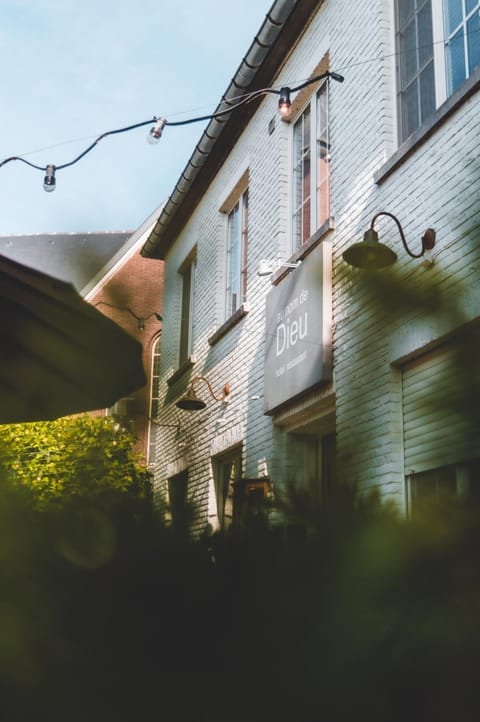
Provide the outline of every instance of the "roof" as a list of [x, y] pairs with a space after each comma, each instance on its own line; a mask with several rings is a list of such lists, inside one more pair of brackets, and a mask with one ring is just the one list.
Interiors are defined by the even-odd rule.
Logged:
[[128, 246], [132, 231], [64, 233], [0, 236], [0, 254], [15, 261], [70, 283], [80, 292], [109, 262], [124, 246]]
[[[238, 108], [233, 112], [210, 120], [186, 166], [175, 186], [142, 250], [142, 255], [146, 257], [164, 259], [168, 249], [184, 226], [224, 161], [263, 99], [260, 93], [256, 98]], [[238, 96], [270, 87], [281, 66], [307, 25], [311, 16], [324, 0], [275, 0], [259, 30], [214, 113], [224, 112]]]

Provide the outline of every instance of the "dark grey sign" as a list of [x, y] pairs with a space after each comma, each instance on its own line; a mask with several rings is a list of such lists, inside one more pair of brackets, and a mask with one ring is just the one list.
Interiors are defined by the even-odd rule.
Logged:
[[324, 242], [312, 251], [301, 264], [268, 293], [266, 301], [266, 343], [264, 389], [264, 413], [271, 414], [278, 407], [314, 386], [331, 379], [331, 245]]

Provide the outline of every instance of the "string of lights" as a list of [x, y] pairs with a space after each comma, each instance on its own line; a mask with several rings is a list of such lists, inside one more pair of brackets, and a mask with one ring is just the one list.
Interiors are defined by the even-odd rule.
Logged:
[[260, 89], [231, 100], [224, 100], [225, 108], [213, 113], [175, 121], [170, 121], [163, 117], [154, 116], [150, 119], [127, 126], [102, 133], [84, 150], [71, 161], [57, 165], [51, 163], [44, 166], [35, 164], [21, 156], [11, 156], [0, 162], [0, 168], [12, 161], [19, 161], [34, 169], [45, 172], [44, 183], [44, 190], [48, 192], [55, 190], [56, 184], [56, 172], [72, 166], [77, 163], [95, 148], [101, 140], [109, 136], [128, 132], [153, 123], [147, 137], [148, 143], [157, 144], [163, 133], [165, 126], [177, 127], [224, 117], [250, 102], [263, 95], [270, 93], [279, 95], [279, 111], [282, 116], [287, 116], [290, 108], [290, 93], [326, 78], [330, 78], [343, 83], [344, 77], [330, 70], [320, 75], [309, 79], [299, 85], [292, 87], [285, 86], [279, 89], [272, 87]]
[[[324, 78], [328, 77], [340, 82], [344, 81], [344, 76], [337, 72], [327, 71], [321, 75], [311, 78], [292, 87], [288, 86], [264, 88], [223, 101], [228, 106], [224, 109], [213, 113], [175, 121], [170, 121], [163, 117], [154, 116], [147, 120], [100, 134], [90, 145], [71, 161], [58, 165], [52, 163], [44, 166], [38, 165], [26, 160], [24, 156], [10, 156], [0, 162], [0, 168], [10, 162], [18, 160], [37, 170], [45, 172], [44, 183], [44, 190], [48, 192], [55, 190], [56, 184], [56, 171], [71, 167], [83, 158], [95, 148], [100, 141], [109, 136], [128, 132], [144, 126], [153, 124], [147, 136], [147, 141], [152, 144], [157, 144], [163, 133], [165, 126], [182, 126], [222, 117], [263, 95], [271, 93], [279, 95], [278, 111], [282, 117], [288, 117], [291, 105], [290, 94], [299, 90]], [[400, 50], [354, 62], [339, 68], [342, 72], [359, 66], [392, 58], [400, 55], [430, 48], [438, 44], [445, 44], [444, 38], [404, 50]], [[479, 29], [467, 31], [466, 35], [479, 34]], [[41, 150], [45, 150], [65, 144], [60, 143]], [[39, 151], [31, 151], [30, 154]]]

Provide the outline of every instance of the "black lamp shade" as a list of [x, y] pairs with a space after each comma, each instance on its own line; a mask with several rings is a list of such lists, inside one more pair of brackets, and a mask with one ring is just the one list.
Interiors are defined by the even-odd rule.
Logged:
[[378, 234], [374, 229], [369, 229], [364, 235], [363, 241], [352, 245], [343, 254], [343, 259], [349, 264], [355, 267], [366, 270], [375, 270], [383, 268], [393, 264], [397, 259], [397, 255], [389, 248], [378, 241]]
[[177, 407], [183, 410], [191, 411], [196, 410], [200, 410], [206, 407], [206, 403], [198, 397], [195, 393], [193, 389], [190, 389], [185, 395], [176, 402]]

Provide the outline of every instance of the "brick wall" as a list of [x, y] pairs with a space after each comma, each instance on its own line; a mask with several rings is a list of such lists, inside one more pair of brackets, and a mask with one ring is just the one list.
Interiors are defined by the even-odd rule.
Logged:
[[[146, 458], [147, 452], [150, 403], [151, 366], [153, 345], [161, 332], [162, 324], [151, 312], [156, 312], [162, 316], [163, 286], [163, 261], [144, 259], [138, 251], [117, 268], [115, 272], [88, 301], [114, 321], [143, 345], [143, 360], [147, 384], [132, 395], [133, 404], [129, 407], [133, 414], [133, 427], [137, 438], [136, 449]], [[130, 309], [139, 319], [144, 319], [142, 324], [126, 309]]]

